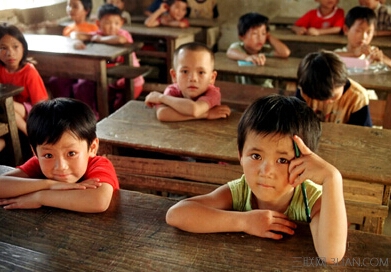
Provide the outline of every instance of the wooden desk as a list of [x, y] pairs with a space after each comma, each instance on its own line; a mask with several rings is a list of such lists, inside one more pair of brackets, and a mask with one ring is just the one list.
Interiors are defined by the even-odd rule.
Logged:
[[0, 84], [0, 115], [4, 117], [4, 120], [0, 120], [0, 122], [6, 122], [4, 123], [0, 123], [0, 137], [3, 137], [5, 135], [9, 135], [10, 141], [7, 143], [11, 143], [11, 148], [13, 152], [14, 160], [14, 166], [21, 164], [23, 159], [21, 147], [19, 137], [18, 130], [15, 118], [14, 106], [12, 97], [22, 92], [24, 88], [19, 86], [15, 86], [7, 84]]
[[297, 81], [297, 70], [301, 59], [292, 57], [288, 58], [276, 58], [268, 57], [264, 66], [239, 66], [237, 61], [232, 60], [227, 57], [225, 52], [216, 52], [215, 55], [215, 70], [220, 74], [240, 75], [245, 76], [260, 77], [276, 79], [277, 81], [288, 80], [293, 81]]
[[[291, 56], [296, 57], [302, 58], [306, 55], [311, 52], [315, 52], [324, 49], [334, 51], [335, 49], [344, 47], [347, 43], [347, 38], [343, 35], [323, 35], [319, 36], [301, 35], [296, 35], [291, 29], [283, 28], [277, 28], [279, 29], [271, 30], [271, 34], [285, 43], [290, 48], [292, 53]], [[374, 37], [371, 44], [380, 48], [387, 56], [391, 56], [391, 46], [390, 37], [384, 36]]]
[[[230, 180], [240, 177], [242, 170], [239, 164], [236, 141], [237, 125], [241, 116], [241, 112], [233, 112], [229, 118], [214, 120], [202, 120], [182, 122], [160, 122], [156, 119], [155, 110], [146, 107], [142, 101], [131, 101], [108, 117], [100, 121], [97, 126], [97, 133], [100, 140], [99, 154], [115, 154], [110, 158], [116, 168], [121, 187], [129, 189], [142, 188], [166, 190], [171, 192], [194, 195], [207, 193]], [[323, 123], [323, 132], [318, 153], [325, 159], [337, 167], [343, 175], [345, 196], [350, 222], [358, 225], [360, 229], [377, 233], [382, 233], [384, 221], [388, 214], [388, 205], [390, 197], [391, 175], [391, 168], [388, 164], [391, 160], [391, 130], [382, 130], [349, 125], [329, 123]], [[117, 156], [126, 148], [138, 150], [178, 156], [187, 156], [199, 160], [195, 162], [186, 162], [178, 158], [174, 160], [147, 158], [141, 158], [138, 154], [132, 157]], [[199, 161], [206, 160], [215, 163], [203, 163]], [[229, 164], [220, 164], [225, 161]]]
[[285, 28], [293, 25], [299, 18], [300, 17], [291, 17], [281, 16], [277, 16], [275, 17], [270, 19], [269, 24], [278, 27], [285, 27]]
[[[389, 260], [391, 249], [391, 237], [377, 235], [356, 231], [348, 231], [347, 253], [338, 265], [325, 265], [316, 254], [308, 225], [300, 223], [294, 236], [285, 238], [281, 241], [259, 238], [242, 233], [194, 234], [178, 230], [164, 223], [166, 211], [176, 202], [170, 199], [124, 190], [120, 190], [114, 194], [110, 207], [106, 212], [99, 214], [85, 214], [50, 208], [42, 208], [35, 210], [25, 210], [7, 211], [0, 208], [0, 220], [2, 224], [0, 231], [0, 271], [13, 271], [31, 270], [40, 271], [212, 271], [307, 271], [322, 271], [341, 268], [345, 271], [367, 271], [367, 269], [390, 270]], [[360, 261], [361, 266], [356, 262]]]
[[130, 44], [126, 46], [116, 46], [94, 43], [88, 43], [86, 50], [77, 50], [73, 48], [74, 40], [68, 37], [53, 35], [44, 35], [24, 34], [29, 48], [29, 57], [33, 57], [38, 63], [36, 67], [41, 76], [53, 76], [88, 79], [97, 82], [97, 87], [96, 91], [97, 103], [100, 119], [105, 117], [109, 114], [107, 83], [107, 77], [106, 64], [107, 60], [113, 60], [121, 55], [125, 57], [125, 63], [132, 65], [131, 53], [140, 45], [136, 44]]
[[165, 50], [159, 51], [152, 51], [142, 50], [137, 52], [137, 57], [150, 57], [154, 58], [163, 59], [165, 63], [167, 73], [166, 76], [166, 82], [162, 83], [167, 83], [171, 82], [171, 77], [169, 71], [172, 65], [173, 54], [176, 48], [182, 44], [195, 41], [195, 35], [201, 32], [201, 28], [192, 27], [186, 28], [164, 27], [161, 26], [157, 27], [147, 27], [143, 24], [137, 23], [133, 23], [130, 25], [124, 25], [122, 28], [130, 32], [134, 40], [135, 41], [139, 41], [145, 44], [151, 43], [158, 44], [160, 40], [164, 43], [160, 45], [162, 45]]

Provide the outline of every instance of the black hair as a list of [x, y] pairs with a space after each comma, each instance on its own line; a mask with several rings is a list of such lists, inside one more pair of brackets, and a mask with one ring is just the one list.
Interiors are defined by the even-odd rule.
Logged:
[[117, 7], [111, 4], [105, 4], [101, 6], [100, 6], [97, 13], [98, 14], [98, 18], [99, 20], [103, 18], [104, 16], [109, 15], [117, 15], [121, 17], [122, 19], [122, 11]]
[[177, 57], [179, 53], [181, 50], [196, 51], [203, 51], [207, 52], [210, 56], [211, 57], [211, 61], [214, 65], [214, 54], [212, 50], [204, 44], [199, 42], [191, 42], [189, 43], [183, 44], [178, 47], [174, 52], [173, 60], [173, 64], [172, 64], [175, 70], [176, 69], [177, 63]]
[[285, 135], [292, 136], [297, 134], [311, 150], [316, 151], [321, 133], [321, 127], [320, 122], [313, 110], [303, 101], [293, 96], [286, 96], [274, 94], [265, 97], [259, 98], [252, 103], [244, 112], [239, 122], [237, 130], [237, 143], [240, 156], [242, 155], [245, 142], [249, 133], [252, 132], [263, 135]]
[[179, 1], [183, 2], [187, 4], [187, 0], [168, 0], [166, 1], [169, 6], [173, 5], [175, 2]]
[[89, 147], [96, 138], [96, 118], [94, 113], [90, 107], [85, 103], [75, 99], [62, 97], [49, 100], [42, 101], [34, 105], [27, 118], [27, 131], [30, 144], [35, 153], [38, 145], [47, 144], [53, 144], [57, 143], [65, 132], [72, 132], [79, 140], [86, 140]]
[[84, 8], [84, 10], [86, 10], [88, 12], [86, 17], [89, 18], [90, 15], [93, 7], [92, 0], [80, 0], [80, 1], [82, 4]]
[[313, 99], [324, 100], [330, 99], [333, 95], [333, 89], [343, 86], [346, 84], [348, 77], [346, 67], [343, 61], [333, 51], [320, 51], [307, 54], [300, 62], [297, 73], [298, 83], [299, 88], [309, 97]]
[[[0, 39], [1, 39], [6, 35], [12, 36], [16, 39], [22, 44], [23, 48], [23, 55], [21, 60], [19, 64], [19, 68], [20, 67], [24, 66], [27, 62], [28, 52], [28, 45], [24, 36], [22, 32], [15, 26], [10, 24], [4, 23], [0, 25]], [[0, 64], [5, 67], [5, 62], [4, 64], [0, 59]]]
[[360, 6], [356, 6], [349, 10], [345, 18], [345, 25], [349, 28], [354, 24], [356, 20], [365, 20], [369, 25], [374, 24], [375, 26], [377, 20], [375, 12], [371, 9], [366, 7]]
[[244, 36], [251, 28], [260, 26], [265, 25], [267, 32], [269, 32], [269, 21], [268, 17], [265, 16], [255, 12], [251, 12], [245, 14], [240, 17], [238, 23], [237, 27], [239, 36]]

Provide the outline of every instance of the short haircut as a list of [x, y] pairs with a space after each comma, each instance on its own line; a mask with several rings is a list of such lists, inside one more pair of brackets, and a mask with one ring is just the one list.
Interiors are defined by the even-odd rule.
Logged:
[[166, 1], [169, 6], [173, 5], [174, 3], [178, 1], [183, 2], [187, 4], [187, 0], [168, 0]]
[[360, 6], [356, 6], [349, 10], [345, 18], [345, 25], [349, 28], [358, 20], [365, 20], [370, 26], [371, 24], [375, 25], [376, 23], [377, 18], [375, 12], [371, 9], [366, 7]]
[[212, 66], [214, 67], [214, 60], [215, 60], [213, 51], [204, 44], [203, 43], [195, 42], [191, 42], [189, 43], [183, 44], [178, 47], [174, 52], [173, 61], [172, 65], [174, 69], [176, 69], [178, 60], [177, 60], [179, 52], [184, 50], [196, 52], [199, 51], [203, 51], [209, 54], [211, 59]]
[[299, 136], [312, 151], [316, 151], [318, 146], [319, 139], [321, 135], [321, 127], [320, 122], [316, 115], [311, 108], [307, 106], [305, 102], [293, 96], [286, 96], [274, 94], [265, 97], [259, 98], [252, 103], [244, 112], [239, 122], [237, 132], [237, 143], [240, 156], [242, 155], [245, 142], [249, 133], [254, 132], [260, 135], [282, 135], [291, 136], [295, 135]]
[[343, 86], [346, 84], [348, 77], [346, 67], [343, 61], [339, 57], [338, 55], [330, 51], [320, 51], [307, 54], [300, 62], [297, 73], [298, 83], [299, 88], [309, 97], [313, 99], [322, 100], [330, 99], [333, 95], [333, 89]]
[[96, 138], [96, 118], [94, 113], [90, 107], [85, 103], [75, 99], [62, 97], [50, 100], [42, 101], [34, 105], [27, 118], [27, 131], [30, 144], [35, 153], [38, 145], [47, 144], [53, 144], [57, 143], [65, 132], [69, 132], [75, 135], [78, 139], [87, 141], [88, 148]]
[[[0, 25], [0, 39], [1, 39], [6, 35], [12, 36], [13, 37], [19, 41], [23, 46], [23, 53], [22, 58], [18, 66], [22, 66], [27, 63], [28, 49], [28, 45], [24, 36], [22, 32], [15, 26], [10, 24], [4, 23]], [[0, 60], [0, 64], [5, 67], [5, 63]]]
[[269, 32], [269, 21], [268, 17], [265, 16], [255, 12], [251, 12], [245, 14], [240, 17], [238, 23], [237, 27], [239, 36], [244, 36], [251, 28], [260, 26], [265, 25], [267, 32]]
[[121, 17], [122, 19], [122, 11], [117, 7], [111, 4], [105, 4], [101, 6], [100, 6], [97, 13], [99, 21], [100, 20], [105, 16], [108, 15], [117, 15]]
[[86, 10], [88, 12], [86, 17], [88, 18], [90, 15], [93, 7], [92, 0], [80, 0], [80, 1], [82, 4], [84, 8], [84, 10]]

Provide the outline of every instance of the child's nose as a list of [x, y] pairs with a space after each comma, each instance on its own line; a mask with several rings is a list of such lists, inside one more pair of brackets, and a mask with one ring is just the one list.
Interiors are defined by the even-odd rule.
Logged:
[[264, 175], [266, 175], [272, 172], [273, 168], [273, 167], [272, 163], [268, 162], [265, 160], [261, 163], [260, 168], [260, 173]]
[[61, 158], [59, 158], [56, 160], [55, 167], [57, 169], [58, 169], [62, 170], [67, 168], [68, 166], [65, 159]]

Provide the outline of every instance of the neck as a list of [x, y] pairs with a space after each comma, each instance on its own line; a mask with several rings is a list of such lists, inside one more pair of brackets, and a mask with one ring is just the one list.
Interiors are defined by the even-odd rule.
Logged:
[[334, 9], [334, 7], [330, 8], [320, 6], [319, 9], [319, 10], [322, 15], [322, 16], [326, 16], [332, 13]]
[[292, 192], [286, 195], [282, 196], [277, 199], [273, 201], [266, 201], [258, 200], [254, 194], [252, 194], [253, 204], [253, 208], [255, 208], [263, 210], [269, 210], [276, 211], [282, 213], [284, 213], [287, 209], [290, 203], [293, 196], [294, 190]]

